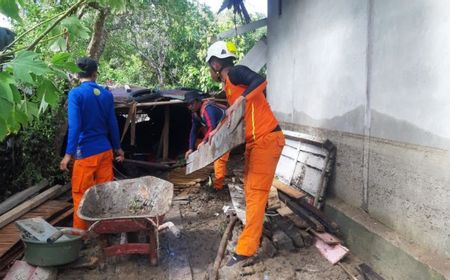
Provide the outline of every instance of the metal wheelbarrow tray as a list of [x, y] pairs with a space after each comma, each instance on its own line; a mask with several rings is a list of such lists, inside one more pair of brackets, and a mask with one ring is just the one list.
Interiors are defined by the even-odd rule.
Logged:
[[[173, 194], [173, 184], [167, 181], [151, 176], [146, 176], [140, 178], [116, 181], [110, 182], [92, 187], [84, 194], [79, 206], [78, 212], [78, 216], [82, 219], [92, 223], [89, 230], [99, 234], [98, 239], [99, 243], [102, 248], [102, 261], [105, 257], [128, 254], [148, 254], [152, 265], [157, 265], [159, 244], [158, 237], [158, 229], [162, 222], [166, 213], [170, 210]], [[141, 231], [147, 232], [149, 239], [149, 243], [139, 243], [109, 244], [108, 239], [108, 234], [119, 233], [123, 233], [140, 232]]]

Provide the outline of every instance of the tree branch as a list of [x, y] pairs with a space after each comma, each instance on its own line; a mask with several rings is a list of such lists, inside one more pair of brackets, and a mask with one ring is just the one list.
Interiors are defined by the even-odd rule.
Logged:
[[51, 21], [65, 13], [66, 12], [62, 12], [52, 17], [37, 24], [31, 28], [27, 30], [21, 34], [12, 42], [7, 46], [6, 45], [5, 50], [11, 47], [12, 46], [22, 38], [26, 35], [40, 26], [50, 21]]
[[42, 39], [44, 37], [58, 24], [65, 18], [71, 14], [74, 11], [82, 4], [87, 0], [79, 0], [78, 2], [71, 7], [61, 16], [49, 27], [26, 49], [29, 50], [30, 50], [34, 48]]

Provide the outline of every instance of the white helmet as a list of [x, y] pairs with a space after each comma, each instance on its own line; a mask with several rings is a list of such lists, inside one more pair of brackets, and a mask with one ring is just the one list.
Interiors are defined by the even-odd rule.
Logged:
[[206, 59], [206, 63], [208, 63], [212, 56], [222, 59], [223, 58], [233, 57], [236, 58], [236, 48], [235, 46], [232, 42], [218, 41], [214, 43], [208, 48]]

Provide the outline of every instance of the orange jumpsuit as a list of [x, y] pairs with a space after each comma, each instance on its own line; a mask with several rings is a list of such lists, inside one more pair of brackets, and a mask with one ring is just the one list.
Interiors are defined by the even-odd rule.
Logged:
[[219, 190], [223, 189], [223, 185], [225, 177], [226, 177], [227, 169], [227, 164], [230, 154], [229, 152], [228, 152], [214, 162], [214, 175], [215, 179], [213, 184], [214, 188], [214, 189]]
[[[279, 129], [278, 123], [264, 95], [264, 90], [266, 86], [267, 82], [265, 81], [245, 97], [246, 101], [245, 115], [246, 143], [244, 178], [244, 187], [246, 206], [246, 222], [244, 229], [239, 238], [236, 248], [236, 253], [245, 256], [250, 256], [254, 255], [259, 246], [263, 228], [265, 209], [267, 202], [270, 188], [275, 174], [275, 170], [285, 142], [284, 135]], [[234, 85], [227, 77], [224, 88], [227, 99], [230, 105], [244, 92], [247, 87], [243, 85]]]
[[74, 160], [74, 163], [72, 177], [72, 194], [74, 207], [73, 222], [73, 227], [86, 230], [88, 227], [87, 223], [83, 220], [79, 218], [77, 213], [79, 205], [84, 193], [91, 187], [95, 185], [113, 180], [113, 154], [112, 149], [104, 152], [81, 159]]

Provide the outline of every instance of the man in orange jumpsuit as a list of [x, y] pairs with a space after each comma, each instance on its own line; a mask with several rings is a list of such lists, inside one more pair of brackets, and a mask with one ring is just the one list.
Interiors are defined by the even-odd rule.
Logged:
[[223, 83], [223, 87], [228, 101], [231, 106], [227, 109], [227, 116], [231, 115], [238, 104], [245, 100], [245, 123], [246, 147], [245, 154], [244, 187], [246, 206], [246, 223], [238, 241], [235, 252], [226, 265], [230, 267], [255, 254], [259, 246], [262, 234], [265, 210], [276, 167], [285, 142], [284, 136], [278, 123], [265, 97], [266, 79], [244, 65], [234, 65], [235, 55], [235, 46], [231, 43], [227, 43], [223, 41], [218, 41], [211, 45], [207, 54], [206, 61], [209, 65], [212, 79]]
[[110, 92], [96, 83], [97, 71], [98, 66], [96, 62], [89, 58], [82, 58], [77, 61], [77, 65], [81, 70], [78, 74], [80, 81], [80, 85], [74, 88], [69, 92], [68, 105], [68, 136], [66, 153], [60, 164], [60, 169], [64, 171], [68, 171], [68, 164], [71, 159], [75, 159], [72, 174], [72, 194], [74, 206], [73, 225], [74, 228], [87, 229], [87, 225], [85, 221], [79, 218], [77, 213], [79, 205], [83, 195], [88, 189], [94, 185], [114, 180], [113, 179], [113, 168], [112, 164], [113, 156], [113, 149], [116, 154], [116, 161], [123, 161], [124, 155], [120, 145], [118, 125], [115, 113], [113, 97]]
[[[187, 104], [189, 109], [192, 113], [192, 123], [189, 142], [189, 149], [185, 155], [186, 160], [188, 157], [195, 149], [198, 131], [205, 127], [203, 139], [199, 146], [204, 144], [208, 139], [225, 116], [226, 106], [222, 105], [210, 100], [204, 99], [205, 96], [194, 90], [186, 93], [184, 100]], [[227, 168], [227, 162], [229, 158], [229, 154], [228, 152], [214, 162], [214, 179], [213, 186], [216, 191], [222, 190]]]

